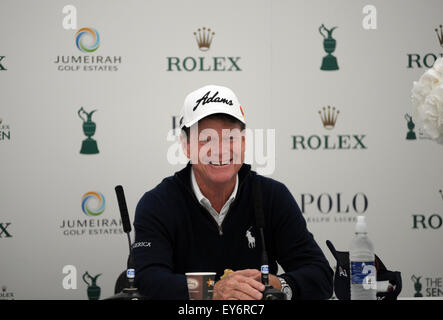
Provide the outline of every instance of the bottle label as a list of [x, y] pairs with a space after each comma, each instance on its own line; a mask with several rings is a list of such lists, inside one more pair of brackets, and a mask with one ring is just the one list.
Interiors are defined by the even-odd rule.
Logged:
[[365, 289], [376, 289], [376, 268], [374, 262], [359, 262], [351, 261], [351, 284], [362, 284]]
[[261, 273], [265, 274], [269, 274], [269, 266], [267, 265], [262, 265], [261, 268]]
[[127, 269], [127, 278], [133, 279], [134, 277], [135, 279], [135, 270], [133, 269]]

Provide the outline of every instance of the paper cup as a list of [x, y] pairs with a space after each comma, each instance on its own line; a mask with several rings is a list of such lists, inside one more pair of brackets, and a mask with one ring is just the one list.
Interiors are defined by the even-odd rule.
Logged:
[[190, 273], [185, 273], [187, 279], [188, 291], [190, 300], [212, 300], [213, 292], [215, 282], [216, 272], [192, 272]]

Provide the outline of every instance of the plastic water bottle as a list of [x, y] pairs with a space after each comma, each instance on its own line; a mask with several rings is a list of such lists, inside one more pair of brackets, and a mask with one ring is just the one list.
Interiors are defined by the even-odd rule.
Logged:
[[350, 245], [350, 260], [351, 286], [351, 300], [376, 300], [376, 277], [375, 258], [373, 245], [367, 235], [367, 228], [365, 218], [364, 216], [357, 216], [357, 221], [355, 229], [355, 235]]

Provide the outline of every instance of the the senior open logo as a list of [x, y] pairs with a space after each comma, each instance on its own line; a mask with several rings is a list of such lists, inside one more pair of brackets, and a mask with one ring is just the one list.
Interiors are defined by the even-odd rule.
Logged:
[[187, 278], [187, 283], [188, 287], [190, 290], [194, 290], [198, 288], [199, 287], [199, 283], [198, 280], [191, 278]]
[[[82, 198], [82, 210], [86, 215], [91, 216], [98, 216], [104, 212], [105, 208], [105, 200], [104, 195], [98, 192], [89, 192], [85, 194], [84, 194]], [[94, 208], [91, 208], [90, 205], [91, 202], [94, 202], [98, 205]]]
[[89, 53], [93, 52], [97, 50], [100, 44], [100, 38], [98, 33], [96, 29], [92, 28], [82, 28], [77, 31], [76, 36], [76, 44], [78, 49], [83, 52]]

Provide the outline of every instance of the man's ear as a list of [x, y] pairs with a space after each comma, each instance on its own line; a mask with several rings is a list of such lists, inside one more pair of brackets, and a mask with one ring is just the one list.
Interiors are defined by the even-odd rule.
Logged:
[[188, 142], [188, 138], [185, 133], [182, 132], [180, 135], [180, 139], [183, 152], [188, 159], [190, 159], [190, 144]]

